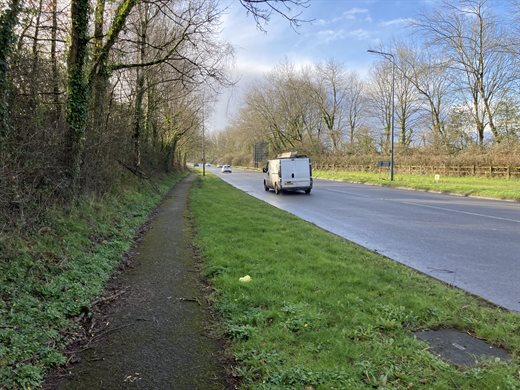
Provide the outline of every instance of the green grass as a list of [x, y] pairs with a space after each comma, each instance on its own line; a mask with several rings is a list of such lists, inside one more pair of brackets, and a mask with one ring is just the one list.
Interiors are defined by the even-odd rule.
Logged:
[[[231, 373], [238, 377], [243, 388], [264, 389], [302, 389], [308, 386], [319, 389], [402, 389], [417, 388], [440, 389], [520, 389], [520, 315], [495, 308], [461, 291], [434, 280], [331, 234], [251, 197], [208, 174], [192, 191], [191, 207], [197, 232], [197, 243], [203, 258], [203, 272], [215, 289], [213, 300], [231, 342], [231, 352], [236, 360]], [[476, 368], [460, 369], [445, 362], [428, 352], [426, 344], [413, 338], [412, 331], [453, 327], [507, 348], [513, 355], [512, 363], [486, 361]], [[249, 274], [253, 280], [248, 283], [239, 282], [239, 278]]]
[[480, 177], [457, 177], [441, 176], [438, 183], [435, 182], [434, 175], [426, 176], [398, 174], [394, 175], [394, 182], [390, 181], [388, 172], [380, 173], [339, 171], [335, 171], [313, 170], [313, 176], [317, 178], [331, 179], [364, 183], [377, 184], [394, 187], [403, 187], [456, 194], [477, 196], [520, 201], [520, 180], [516, 179], [503, 179]]
[[0, 388], [34, 388], [41, 384], [46, 370], [65, 361], [62, 351], [69, 339], [65, 335], [74, 336], [75, 326], [72, 320], [97, 297], [101, 294], [112, 271], [120, 262], [123, 254], [131, 245], [137, 229], [146, 221], [150, 212], [160, 200], [162, 195], [183, 176], [179, 174], [164, 179], [158, 185], [160, 194], [133, 179], [115, 193], [100, 199], [85, 199], [69, 211], [49, 210], [44, 226], [32, 230], [1, 235], [0, 240]]

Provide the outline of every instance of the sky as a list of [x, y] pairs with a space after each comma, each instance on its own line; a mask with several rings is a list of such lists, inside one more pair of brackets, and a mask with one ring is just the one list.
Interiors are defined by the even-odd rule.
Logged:
[[[372, 64], [383, 59], [380, 56], [368, 53], [368, 49], [380, 50], [395, 40], [399, 41], [409, 37], [414, 33], [409, 26], [411, 21], [440, 4], [441, 0], [310, 0], [309, 8], [300, 8], [301, 14], [299, 18], [310, 22], [303, 23], [295, 31], [284, 18], [274, 15], [265, 27], [266, 32], [260, 31], [256, 26], [254, 18], [241, 6], [238, 0], [223, 0], [221, 4], [228, 7], [222, 19], [221, 39], [232, 44], [235, 50], [234, 65], [231, 70], [231, 77], [239, 81], [235, 87], [224, 90], [218, 99], [212, 115], [206, 122], [209, 131], [220, 131], [227, 126], [240, 107], [249, 86], [277, 66], [286, 61], [297, 66], [311, 65], [333, 59], [349, 70], [355, 71], [362, 77], [366, 77]], [[497, 4], [504, 0], [488, 0]]]

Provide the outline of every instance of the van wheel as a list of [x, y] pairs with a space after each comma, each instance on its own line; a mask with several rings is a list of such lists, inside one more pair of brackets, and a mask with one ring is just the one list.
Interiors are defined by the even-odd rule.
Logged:
[[264, 189], [265, 191], [269, 191], [269, 187], [267, 186], [265, 180], [264, 183]]
[[280, 193], [280, 188], [279, 190], [278, 184], [275, 183], [274, 187], [274, 191], [276, 195], [279, 195]]
[[310, 194], [311, 193], [311, 189], [306, 189], [305, 192], [305, 194]]

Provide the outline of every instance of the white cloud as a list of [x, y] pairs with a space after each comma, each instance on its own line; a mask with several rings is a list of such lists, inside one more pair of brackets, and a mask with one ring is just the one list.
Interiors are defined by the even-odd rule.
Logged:
[[[365, 15], [369, 13], [368, 9], [356, 8], [351, 9], [344, 12], [339, 16], [329, 19], [319, 19], [315, 22], [321, 26], [325, 26], [333, 24], [341, 21], [348, 20], [350, 21], [358, 19], [358, 16]], [[370, 22], [371, 20], [370, 15], [363, 17], [363, 19], [370, 18]]]
[[348, 10], [343, 13], [343, 18], [351, 20], [356, 18], [356, 15], [362, 14], [366, 14], [368, 13], [368, 9], [354, 8], [349, 10]]
[[247, 15], [243, 7], [235, 5], [236, 6], [228, 8], [226, 13], [221, 18], [221, 29], [222, 31], [220, 35], [223, 40], [231, 43], [238, 48], [250, 47], [256, 45], [266, 45], [277, 40], [284, 30], [288, 28], [286, 24], [273, 22], [267, 26], [267, 32], [260, 31], [256, 26], [255, 20], [251, 15]]
[[238, 74], [243, 75], [245, 74], [250, 75], [255, 75], [260, 76], [265, 74], [269, 72], [273, 69], [273, 64], [271, 61], [265, 62], [261, 62], [248, 59], [239, 59], [236, 64], [235, 70]]
[[[386, 2], [374, 2], [370, 0], [322, 0], [319, 7], [306, 9], [302, 17], [315, 20], [310, 23], [305, 23], [295, 32], [286, 20], [276, 15], [266, 27], [267, 33], [257, 30], [254, 18], [246, 13], [237, 0], [222, 0], [230, 5], [221, 20], [221, 39], [232, 44], [235, 49], [235, 60], [230, 70], [231, 77], [238, 82], [234, 88], [221, 91], [212, 119], [208, 123], [208, 127], [217, 130], [224, 128], [243, 103], [244, 97], [250, 87], [286, 61], [298, 70], [331, 58], [342, 62], [348, 69], [355, 70], [364, 78], [374, 59], [365, 53], [368, 48], [377, 47], [395, 34], [403, 33], [405, 25], [413, 20], [413, 14], [410, 9], [416, 9], [415, 1], [402, 1], [407, 5], [404, 9], [383, 5]], [[310, 0], [318, 5], [320, 0]]]
[[379, 25], [383, 27], [396, 26], [404, 26], [409, 24], [415, 21], [415, 19], [411, 18], [397, 18], [379, 23]]
[[320, 30], [322, 31], [318, 31], [317, 36], [318, 40], [323, 43], [327, 44], [333, 41], [342, 39], [345, 37], [344, 30]]
[[347, 39], [348, 38], [353, 38], [361, 41], [366, 40], [370, 38], [370, 32], [366, 30], [362, 29], [357, 29], [348, 31], [343, 29], [338, 30], [322, 30], [317, 33], [317, 36], [321, 43], [327, 44], [334, 41]]
[[370, 38], [370, 34], [367, 30], [361, 29], [358, 29], [354, 30], [346, 32], [346, 36], [349, 37], [355, 38], [359, 40], [365, 40]]

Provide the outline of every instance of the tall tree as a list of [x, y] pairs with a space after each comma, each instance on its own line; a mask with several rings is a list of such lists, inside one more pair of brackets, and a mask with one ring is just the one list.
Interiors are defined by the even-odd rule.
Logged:
[[66, 170], [70, 188], [74, 195], [79, 189], [79, 183], [82, 155], [84, 146], [87, 115], [88, 92], [85, 77], [88, 50], [87, 46], [89, 38], [88, 35], [89, 15], [90, 9], [89, 0], [71, 0], [71, 29], [70, 44], [67, 64], [68, 68], [66, 118], [68, 126], [66, 144]]
[[342, 132], [345, 120], [345, 109], [347, 89], [345, 73], [342, 67], [337, 63], [331, 60], [323, 64], [315, 66], [315, 81], [317, 88], [313, 98], [319, 106], [321, 117], [328, 135], [332, 143], [332, 151], [335, 153], [341, 149], [342, 143]]
[[8, 73], [9, 67], [9, 59], [14, 41], [15, 33], [15, 29], [19, 12], [21, 7], [21, 0], [11, 0], [3, 14], [0, 17], [0, 148], [3, 144], [8, 132], [9, 118], [7, 98], [9, 87]]
[[441, 61], [442, 54], [434, 54], [424, 48], [409, 48], [406, 50], [400, 50], [401, 55], [400, 59], [404, 65], [399, 70], [413, 85], [419, 94], [424, 104], [427, 108], [431, 131], [431, 138], [434, 148], [438, 148], [442, 144], [446, 144], [447, 139], [445, 130], [447, 113], [447, 108], [450, 102], [450, 95], [452, 83], [448, 70]]
[[74, 195], [79, 189], [79, 182], [86, 135], [89, 96], [93, 78], [97, 76], [104, 77], [108, 56], [126, 22], [128, 15], [138, 0], [122, 0], [117, 9], [106, 39], [103, 46], [98, 50], [98, 54], [88, 72], [87, 59], [89, 38], [88, 34], [90, 5], [89, 0], [71, 0], [71, 35], [68, 59], [68, 88], [66, 117], [67, 121], [66, 167], [70, 188]]
[[508, 46], [509, 42], [508, 36], [505, 30], [500, 28], [499, 24], [484, 0], [465, 0], [456, 5], [446, 3], [430, 15], [422, 16], [415, 26], [429, 36], [432, 44], [441, 48], [449, 56], [450, 66], [457, 80], [462, 81], [461, 86], [465, 92], [473, 109], [472, 113], [477, 131], [479, 144], [483, 144], [485, 127], [488, 126], [496, 140], [499, 141], [499, 135], [496, 128], [494, 116], [498, 101], [502, 101], [502, 93], [506, 92], [516, 79], [514, 72], [514, 59]]
[[54, 128], [57, 128], [62, 115], [62, 111], [60, 99], [60, 79], [57, 50], [58, 34], [58, 0], [51, 0], [51, 12], [52, 16], [51, 35], [51, 49], [50, 53], [52, 72], [52, 97], [54, 108]]
[[409, 49], [401, 46], [397, 51], [397, 55], [394, 57], [396, 62], [395, 88], [396, 102], [396, 114], [399, 130], [399, 144], [403, 147], [407, 147], [410, 145], [418, 119], [418, 114], [420, 103], [418, 97], [418, 92], [411, 78], [406, 75], [410, 72], [408, 63], [406, 59], [409, 55]]
[[345, 103], [346, 103], [346, 116], [349, 134], [349, 142], [351, 146], [353, 146], [357, 131], [360, 129], [366, 108], [365, 84], [355, 72], [350, 72], [347, 77], [347, 82], [346, 80], [347, 87]]
[[392, 112], [392, 65], [387, 60], [376, 64], [372, 71], [371, 79], [367, 89], [367, 94], [370, 113], [383, 127], [383, 131], [380, 138], [380, 145], [382, 150], [387, 154], [390, 152], [391, 138]]

